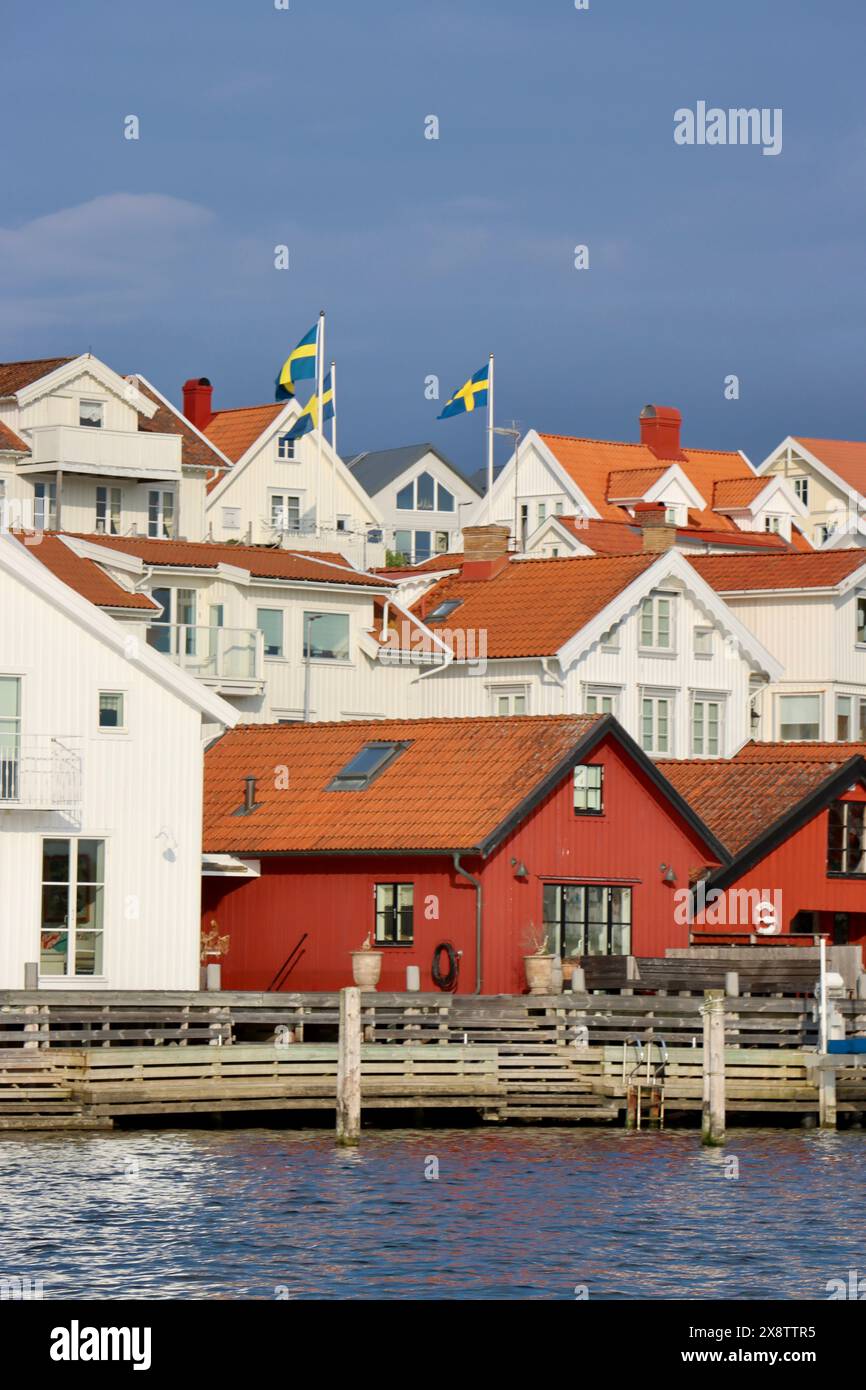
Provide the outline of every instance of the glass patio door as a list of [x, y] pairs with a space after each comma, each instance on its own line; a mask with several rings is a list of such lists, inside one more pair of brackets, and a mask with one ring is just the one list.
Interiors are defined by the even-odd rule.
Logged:
[[0, 676], [0, 801], [16, 800], [19, 795], [20, 735], [20, 677]]

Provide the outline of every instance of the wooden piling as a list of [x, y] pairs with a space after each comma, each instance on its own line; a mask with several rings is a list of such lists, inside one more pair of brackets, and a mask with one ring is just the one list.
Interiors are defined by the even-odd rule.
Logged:
[[818, 1073], [819, 1124], [823, 1128], [835, 1129], [837, 1124], [836, 1083], [836, 1068], [830, 1057], [826, 1055], [821, 1058], [822, 1064]]
[[704, 995], [703, 1020], [703, 1092], [702, 1141], [705, 1145], [716, 1146], [723, 1144], [725, 1139], [725, 1083], [724, 1050], [725, 1039], [724, 992], [716, 990], [705, 990]]
[[347, 987], [340, 991], [336, 1105], [336, 1123], [337, 1143], [344, 1145], [354, 1145], [359, 1142], [361, 1123], [361, 990], [356, 987]]

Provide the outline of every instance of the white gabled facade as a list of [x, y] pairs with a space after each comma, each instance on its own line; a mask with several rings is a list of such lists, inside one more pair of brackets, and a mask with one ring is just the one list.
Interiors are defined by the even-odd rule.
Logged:
[[530, 430], [495, 479], [491, 493], [480, 498], [467, 519], [467, 524], [478, 525], [498, 524], [508, 526], [518, 542], [518, 548], [523, 550], [529, 535], [551, 515], [576, 515], [599, 519], [599, 513], [587, 496], [561, 465], [549, 447], [535, 430]]
[[[805, 528], [814, 547], [865, 545], [864, 520], [866, 516], [866, 497], [819, 457], [815, 450], [826, 444], [833, 449], [840, 446], [837, 441], [810, 441], [812, 448], [796, 437], [788, 436], [770, 453], [757, 470], [760, 475], [784, 480], [794, 489], [803, 506], [806, 517]], [[843, 442], [841, 446], [846, 451], [862, 450], [861, 467], [866, 458], [866, 445]]]
[[23, 988], [27, 963], [39, 963], [39, 988], [132, 989], [198, 989], [199, 981], [203, 739], [236, 722], [236, 713], [217, 696], [149, 648], [135, 629], [116, 622], [58, 580], [18, 540], [0, 534], [0, 883], [0, 988]]
[[407, 565], [422, 563], [435, 555], [461, 550], [462, 525], [479, 501], [479, 493], [434, 447], [428, 445], [402, 448], [358, 455], [346, 463], [350, 471], [374, 502], [384, 520], [386, 549]]

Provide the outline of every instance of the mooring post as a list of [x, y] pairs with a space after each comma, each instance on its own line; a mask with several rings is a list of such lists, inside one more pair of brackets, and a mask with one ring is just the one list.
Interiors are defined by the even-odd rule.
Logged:
[[345, 1145], [358, 1144], [361, 1125], [361, 990], [356, 987], [347, 987], [340, 991], [336, 1113], [337, 1143]]
[[835, 1129], [837, 1125], [836, 1082], [836, 1070], [835, 1063], [830, 1060], [830, 1056], [826, 1055], [820, 1058], [821, 1064], [818, 1075], [819, 1125], [823, 1128]]
[[724, 992], [717, 990], [706, 990], [704, 994], [703, 1019], [703, 1092], [702, 1143], [715, 1146], [723, 1144], [725, 1137], [725, 1091], [724, 1046], [725, 1039]]

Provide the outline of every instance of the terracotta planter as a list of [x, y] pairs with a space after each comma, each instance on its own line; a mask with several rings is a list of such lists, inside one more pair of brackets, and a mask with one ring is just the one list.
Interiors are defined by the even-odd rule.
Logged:
[[370, 950], [358, 950], [351, 952], [353, 976], [354, 984], [363, 989], [375, 989], [380, 979], [383, 956], [382, 952]]
[[535, 954], [524, 957], [526, 980], [530, 994], [537, 994], [544, 995], [553, 993], [552, 983], [554, 956], [550, 954], [539, 955]]

